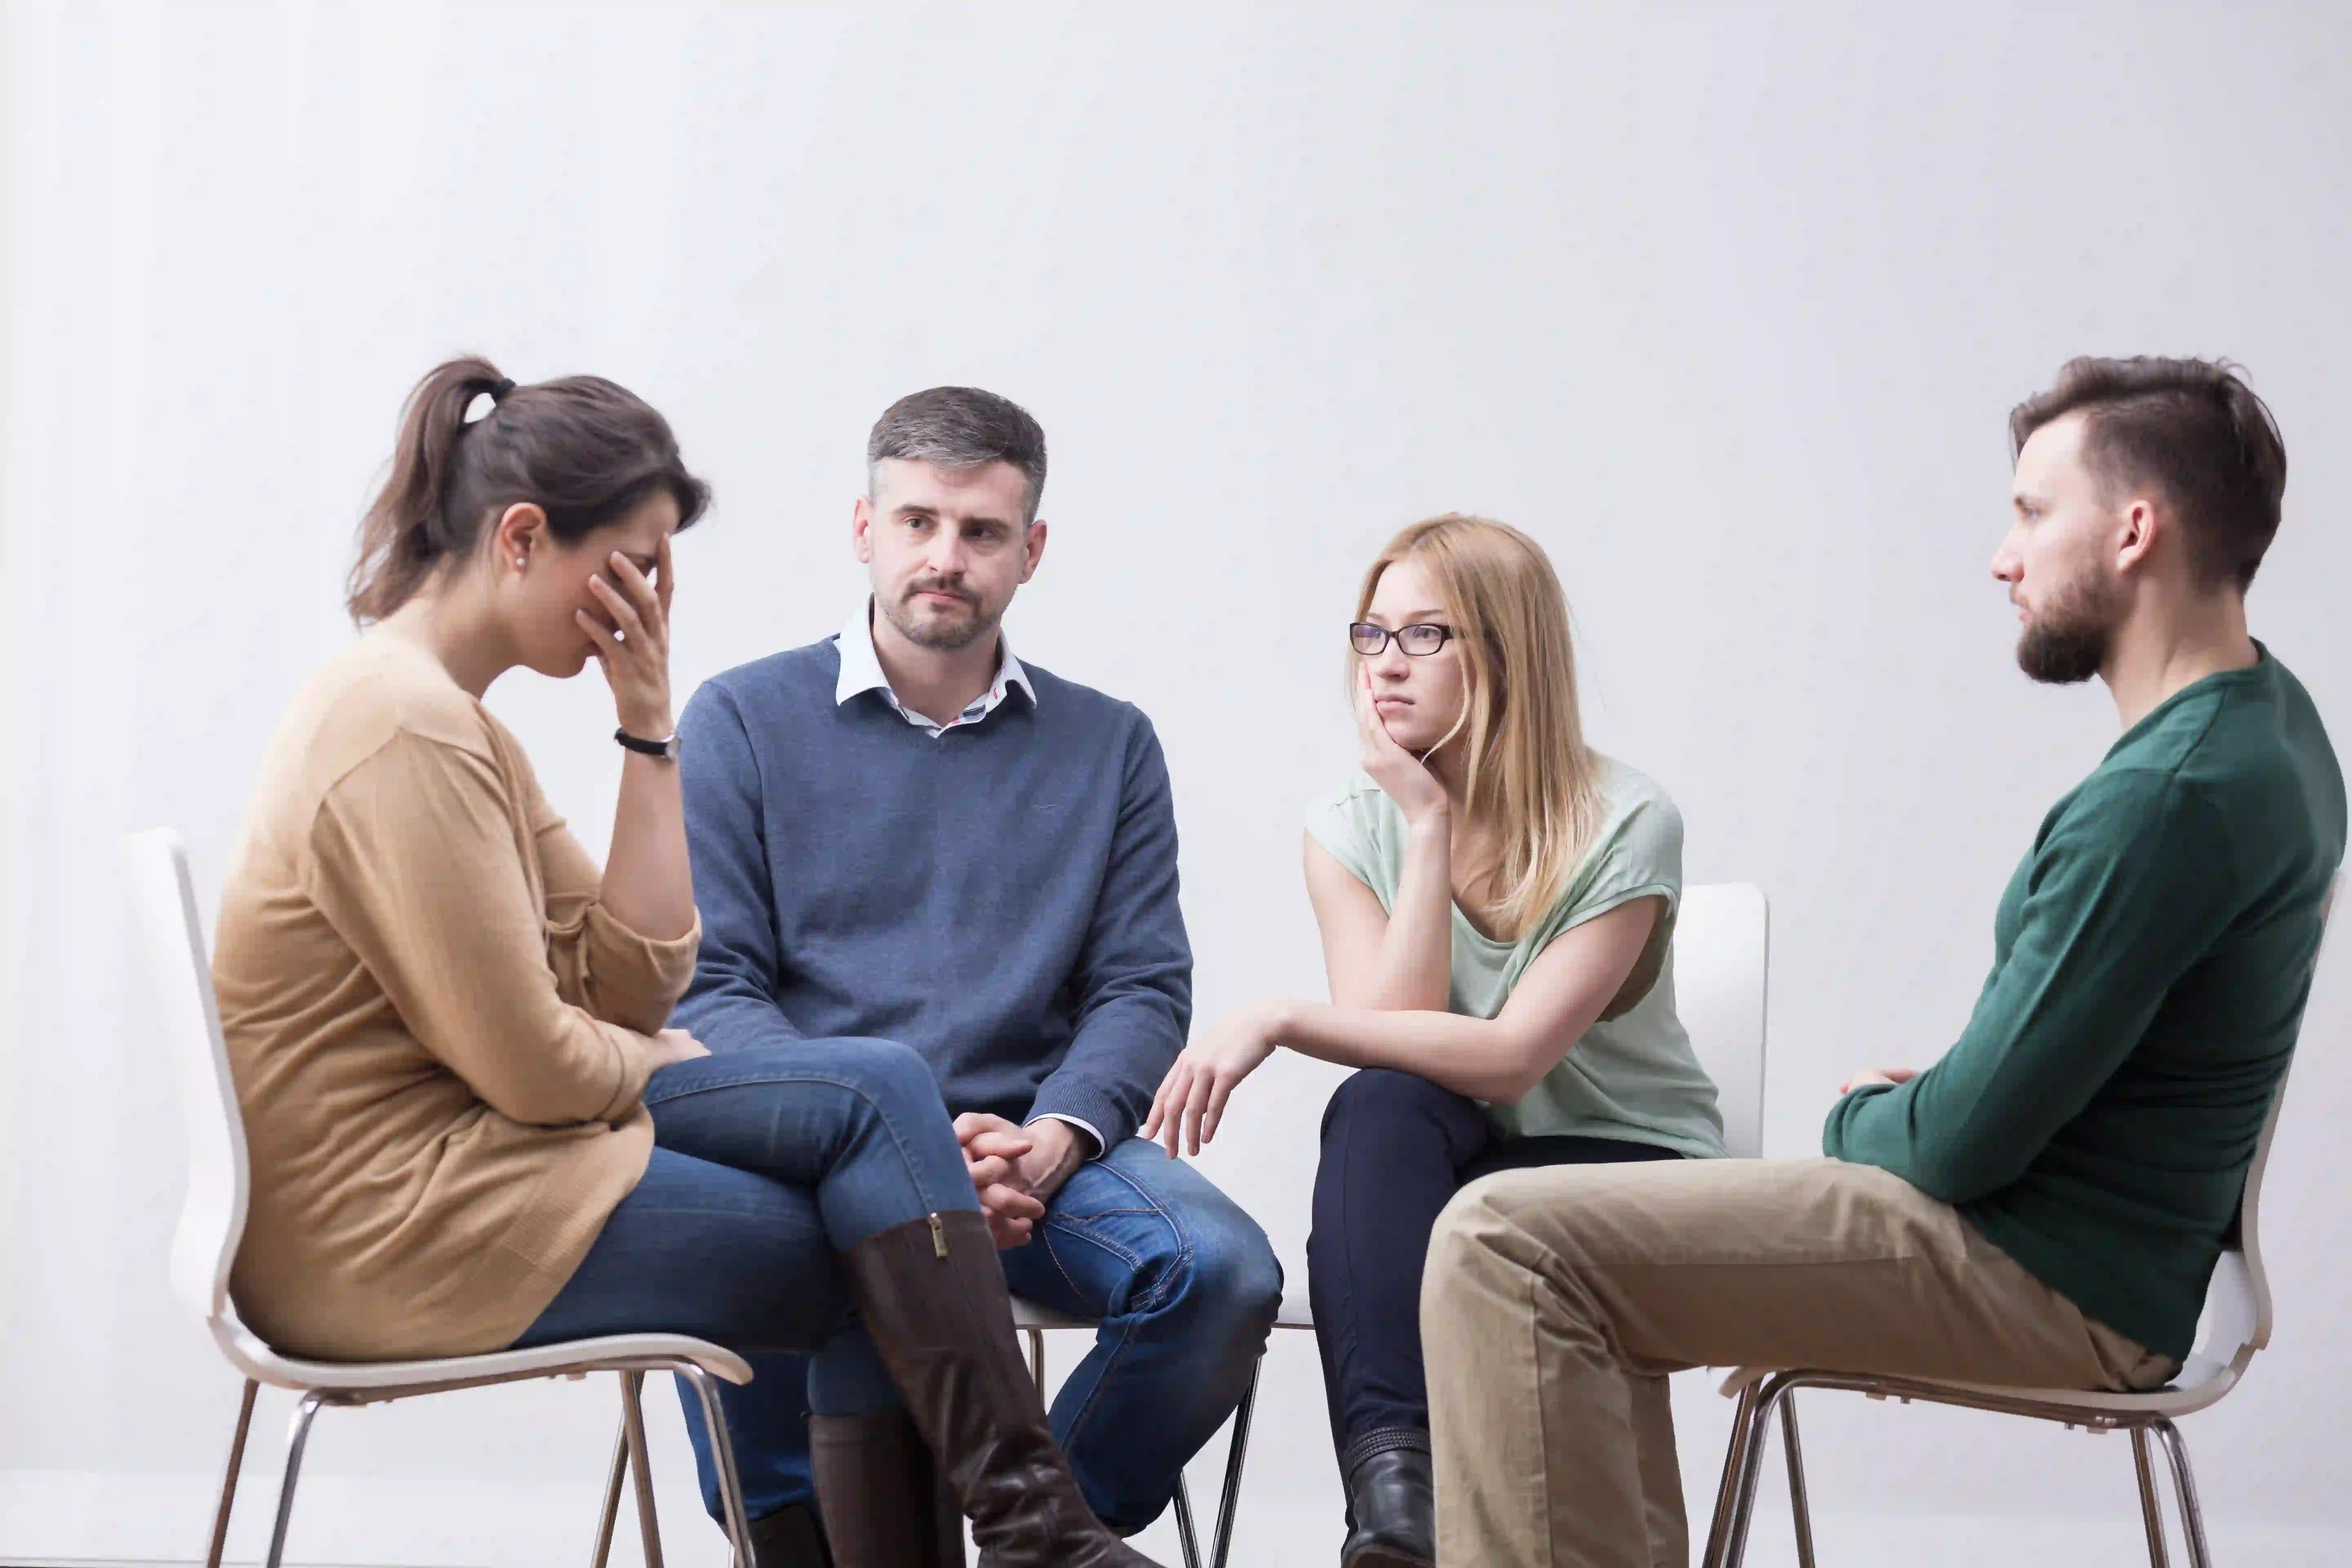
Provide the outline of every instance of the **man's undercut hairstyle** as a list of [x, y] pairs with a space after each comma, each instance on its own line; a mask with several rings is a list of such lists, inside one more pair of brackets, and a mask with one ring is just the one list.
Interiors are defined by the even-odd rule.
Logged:
[[2016, 406], [2009, 418], [2013, 458], [2037, 429], [2073, 413], [2084, 415], [2083, 455], [2108, 493], [2147, 486], [2168, 502], [2183, 526], [2193, 576], [2202, 587], [2247, 589], [2279, 525], [2287, 464], [2282, 438], [2269, 409], [2231, 363], [2152, 357], [2113, 359], [2084, 356], [2067, 362], [2053, 388]]
[[867, 443], [868, 491], [872, 496], [875, 468], [885, 458], [930, 462], [952, 472], [969, 471], [1000, 460], [1013, 465], [1027, 479], [1024, 523], [1034, 521], [1047, 470], [1046, 438], [1037, 420], [1017, 405], [985, 389], [945, 385], [909, 395], [890, 405], [874, 426]]

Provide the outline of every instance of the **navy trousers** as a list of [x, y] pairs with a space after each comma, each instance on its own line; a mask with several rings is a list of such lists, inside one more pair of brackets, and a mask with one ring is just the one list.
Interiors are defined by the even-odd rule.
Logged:
[[1410, 1073], [1368, 1068], [1341, 1083], [1325, 1111], [1307, 1249], [1308, 1282], [1335, 1446], [1343, 1479], [1370, 1453], [1399, 1447], [1427, 1448], [1429, 1422], [1419, 1321], [1423, 1265], [1436, 1219], [1457, 1190], [1496, 1171], [1562, 1164], [1674, 1159], [1674, 1151], [1633, 1142], [1581, 1136], [1499, 1137], [1480, 1104]]

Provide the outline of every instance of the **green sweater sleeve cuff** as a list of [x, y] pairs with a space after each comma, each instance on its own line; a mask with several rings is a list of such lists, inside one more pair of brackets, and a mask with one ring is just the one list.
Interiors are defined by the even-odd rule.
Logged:
[[1864, 1085], [1842, 1097], [1832, 1105], [1825, 1122], [1822, 1134], [1822, 1152], [1829, 1158], [1872, 1163], [1855, 1150], [1855, 1119], [1863, 1110], [1868, 1101], [1892, 1090], [1896, 1086], [1882, 1084]]

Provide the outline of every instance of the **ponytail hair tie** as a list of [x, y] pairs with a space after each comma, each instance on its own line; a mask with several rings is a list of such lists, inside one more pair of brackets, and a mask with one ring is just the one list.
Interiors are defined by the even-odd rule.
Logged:
[[494, 404], [500, 402], [515, 389], [516, 384], [511, 379], [500, 378], [489, 389], [488, 394]]

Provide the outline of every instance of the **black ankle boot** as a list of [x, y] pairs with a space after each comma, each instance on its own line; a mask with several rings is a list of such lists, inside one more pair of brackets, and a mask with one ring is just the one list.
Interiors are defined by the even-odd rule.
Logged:
[[749, 1521], [754, 1568], [835, 1568], [815, 1510], [805, 1504], [789, 1504], [777, 1511]]
[[1377, 1451], [1356, 1462], [1348, 1478], [1349, 1518], [1353, 1527], [1341, 1550], [1341, 1568], [1433, 1568], [1435, 1558], [1433, 1481], [1430, 1454], [1416, 1447], [1397, 1447]]

